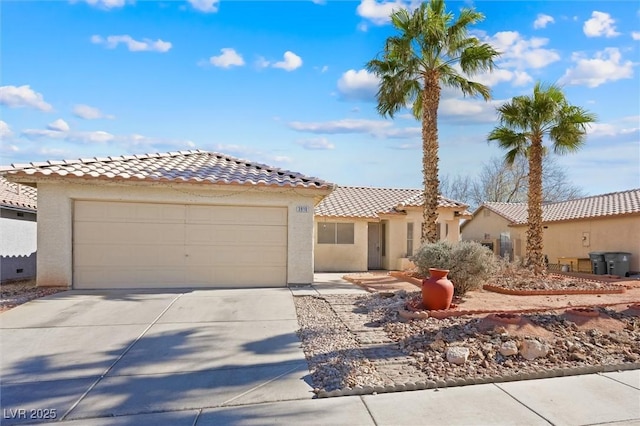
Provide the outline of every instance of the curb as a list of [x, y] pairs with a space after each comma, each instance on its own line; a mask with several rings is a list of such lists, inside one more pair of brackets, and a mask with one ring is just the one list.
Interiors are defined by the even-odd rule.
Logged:
[[572, 376], [632, 370], [640, 369], [640, 362], [609, 365], [587, 366], [574, 367], [562, 369], [541, 370], [529, 373], [519, 373], [511, 375], [475, 378], [458, 378], [434, 381], [430, 380], [423, 382], [409, 382], [383, 386], [357, 386], [353, 388], [345, 388], [329, 391], [321, 390], [316, 395], [317, 398], [324, 398], [359, 395], [374, 395], [384, 393], [433, 389], [481, 384], [496, 383]]
[[451, 317], [458, 317], [468, 315], [495, 314], [522, 314], [543, 312], [563, 310], [570, 310], [574, 311], [578, 309], [623, 305], [628, 304], [629, 309], [634, 309], [632, 306], [640, 305], [640, 303], [632, 302], [597, 304], [589, 305], [571, 305], [555, 307], [543, 307], [527, 309], [513, 310], [502, 310], [498, 311], [494, 310], [455, 310], [413, 311], [403, 308], [397, 309], [401, 318], [408, 320], [433, 318], [438, 319], [443, 319]]
[[593, 294], [619, 294], [627, 292], [625, 287], [621, 287], [609, 289], [603, 289], [599, 290], [595, 289], [576, 289], [554, 290], [518, 290], [495, 286], [486, 284], [481, 287], [485, 290], [506, 295], [528, 296], [547, 295], [578, 295], [582, 294], [586, 295]]

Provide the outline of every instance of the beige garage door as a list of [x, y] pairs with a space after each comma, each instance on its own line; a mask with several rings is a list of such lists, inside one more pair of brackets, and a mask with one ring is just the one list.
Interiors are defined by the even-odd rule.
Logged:
[[76, 201], [74, 212], [74, 288], [85, 289], [100, 288], [218, 287], [265, 286], [286, 286], [287, 260], [287, 210], [283, 207], [207, 206], [136, 203]]

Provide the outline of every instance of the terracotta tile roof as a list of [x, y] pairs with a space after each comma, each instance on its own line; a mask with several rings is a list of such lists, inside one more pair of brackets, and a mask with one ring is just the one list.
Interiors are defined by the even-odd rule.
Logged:
[[[543, 222], [549, 222], [587, 218], [606, 217], [628, 214], [640, 214], [640, 188], [631, 190], [587, 197], [568, 201], [547, 204], [543, 204]], [[484, 203], [483, 206], [504, 217], [514, 224], [525, 224], [527, 220], [527, 203]]]
[[228, 156], [223, 154], [197, 150], [139, 155], [128, 155], [113, 157], [100, 157], [71, 160], [38, 162], [0, 167], [0, 172], [7, 173], [16, 176], [15, 181], [22, 177], [60, 177], [133, 181], [178, 182], [254, 185], [330, 189], [334, 185], [320, 179], [281, 169]]
[[0, 205], [4, 207], [16, 208], [35, 212], [37, 209], [37, 191], [35, 188], [7, 181], [4, 177], [0, 176]]
[[[402, 213], [396, 207], [421, 207], [423, 198], [421, 189], [398, 189], [386, 188], [352, 187], [345, 186], [337, 188], [320, 202], [315, 209], [315, 215], [329, 217], [379, 218], [379, 214], [395, 214]], [[466, 205], [440, 196], [439, 207], [450, 207], [457, 208], [461, 211], [466, 211]]]

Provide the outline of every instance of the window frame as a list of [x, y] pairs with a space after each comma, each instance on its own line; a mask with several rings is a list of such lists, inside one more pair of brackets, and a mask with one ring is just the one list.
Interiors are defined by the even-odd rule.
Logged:
[[[351, 245], [355, 244], [355, 223], [351, 222], [318, 222], [316, 241], [318, 245]], [[321, 228], [330, 228], [325, 232], [321, 232]]]

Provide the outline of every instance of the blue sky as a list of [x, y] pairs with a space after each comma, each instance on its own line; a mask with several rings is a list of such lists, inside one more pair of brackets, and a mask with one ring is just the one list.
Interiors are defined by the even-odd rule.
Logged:
[[[404, 113], [392, 120], [378, 116], [375, 106], [376, 79], [364, 70], [365, 63], [379, 53], [386, 38], [395, 33], [386, 18], [394, 7], [415, 7], [416, 2], [367, 0], [355, 1], [271, 1], [195, 0], [183, 1], [76, 0], [72, 1], [1, 1], [0, 127], [2, 164], [192, 149], [210, 150], [300, 172], [343, 185], [399, 187], [421, 187], [420, 123]], [[640, 7], [633, 1], [588, 2], [584, 1], [470, 1], [446, 3], [451, 11], [470, 5], [486, 15], [486, 20], [473, 28], [473, 34], [504, 52], [494, 73], [473, 78], [491, 86], [493, 98], [490, 102], [463, 97], [450, 89], [443, 90], [439, 116], [441, 174], [475, 175], [491, 157], [503, 155], [497, 146], [486, 143], [486, 135], [496, 124], [495, 107], [516, 95], [530, 94], [536, 80], [562, 85], [569, 100], [597, 114], [599, 120], [590, 130], [586, 146], [579, 153], [558, 158], [572, 182], [591, 195], [640, 187]]]

